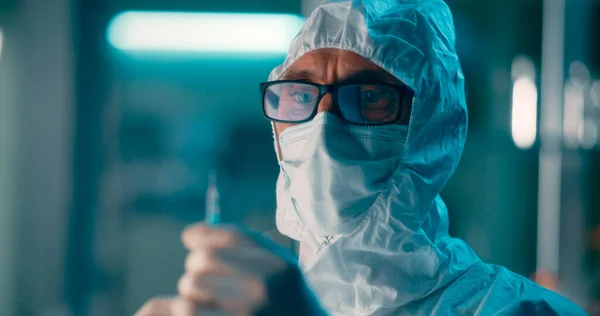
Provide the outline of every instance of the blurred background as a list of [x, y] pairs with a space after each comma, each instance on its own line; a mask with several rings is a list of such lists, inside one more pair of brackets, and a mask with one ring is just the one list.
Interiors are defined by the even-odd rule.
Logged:
[[[208, 170], [218, 169], [223, 221], [243, 224], [263, 232], [274, 230], [275, 182], [278, 171], [269, 124], [261, 115], [258, 85], [284, 57], [286, 47], [306, 15], [318, 4], [319, 0], [52, 0], [0, 0], [0, 316], [132, 315], [150, 296], [174, 293], [186, 253], [178, 239], [184, 226], [203, 219]], [[468, 143], [459, 168], [442, 194], [450, 209], [451, 234], [466, 240], [484, 260], [501, 265], [559, 291], [595, 315], [600, 313], [600, 0], [449, 0], [457, 32], [457, 47], [466, 77], [470, 123]], [[216, 13], [244, 13], [244, 19], [234, 18]], [[197, 46], [199, 37], [213, 46]]]

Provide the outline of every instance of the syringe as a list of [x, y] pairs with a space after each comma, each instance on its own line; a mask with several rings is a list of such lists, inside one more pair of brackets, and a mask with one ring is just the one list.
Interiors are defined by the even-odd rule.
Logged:
[[216, 181], [217, 174], [216, 170], [211, 170], [209, 173], [207, 190], [206, 195], [206, 199], [205, 220], [206, 224], [211, 225], [215, 225], [219, 223], [220, 219], [220, 207], [219, 194]]

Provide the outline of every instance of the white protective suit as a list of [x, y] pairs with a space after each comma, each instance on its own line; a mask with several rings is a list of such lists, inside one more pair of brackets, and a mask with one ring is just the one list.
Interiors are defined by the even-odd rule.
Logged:
[[[451, 12], [442, 0], [334, 0], [325, 2], [314, 11], [292, 43], [285, 62], [271, 72], [269, 80], [277, 80], [303, 53], [322, 48], [334, 48], [352, 51], [381, 67], [408, 85], [416, 92], [408, 131], [389, 145], [400, 147], [397, 167], [392, 171], [377, 197], [370, 206], [341, 216], [330, 234], [323, 233], [323, 227], [317, 228], [322, 214], [336, 214], [337, 210], [322, 203], [319, 210], [299, 209], [290, 197], [291, 180], [286, 177], [285, 156], [277, 187], [277, 227], [284, 234], [301, 242], [300, 264], [309, 283], [324, 307], [332, 315], [578, 315], [586, 313], [563, 297], [499, 266], [483, 263], [466, 243], [448, 235], [448, 211], [439, 194], [456, 167], [464, 147], [467, 131], [467, 115], [464, 91], [464, 80], [455, 48], [455, 35]], [[285, 137], [286, 129], [276, 141], [276, 150]], [[350, 176], [345, 181], [362, 181]], [[332, 120], [321, 115], [314, 119]], [[324, 179], [333, 175], [320, 175]]]

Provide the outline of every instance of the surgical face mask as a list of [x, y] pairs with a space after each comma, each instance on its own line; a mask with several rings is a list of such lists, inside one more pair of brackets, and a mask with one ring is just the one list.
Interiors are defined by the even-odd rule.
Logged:
[[[278, 138], [282, 154], [280, 182], [278, 193], [278, 212], [285, 212], [277, 215], [284, 220], [278, 222], [279, 229], [290, 236], [299, 239], [297, 230], [309, 231], [313, 237], [334, 237], [352, 233], [358, 226], [363, 217], [385, 189], [391, 176], [398, 167], [407, 138], [407, 126], [395, 125], [370, 126], [352, 125], [344, 122], [330, 113], [324, 112], [318, 114], [314, 119], [306, 123], [287, 128]], [[285, 222], [290, 218], [296, 219], [299, 223]], [[291, 212], [295, 214], [284, 214]]]

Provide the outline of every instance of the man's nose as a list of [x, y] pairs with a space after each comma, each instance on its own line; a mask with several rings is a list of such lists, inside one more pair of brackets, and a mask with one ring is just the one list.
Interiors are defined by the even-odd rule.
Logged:
[[339, 107], [333, 102], [333, 98], [331, 93], [328, 93], [323, 96], [318, 105], [317, 112], [319, 113], [323, 112], [327, 112], [335, 115], [341, 118], [341, 113]]

